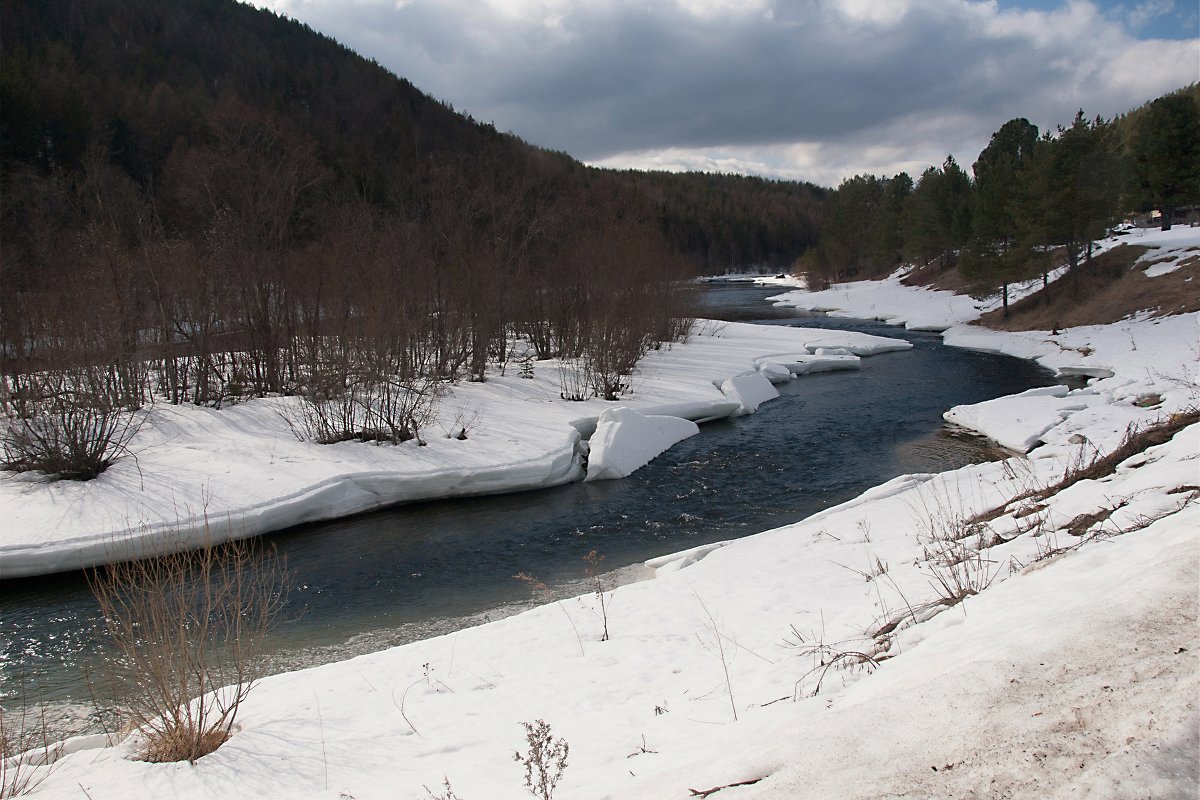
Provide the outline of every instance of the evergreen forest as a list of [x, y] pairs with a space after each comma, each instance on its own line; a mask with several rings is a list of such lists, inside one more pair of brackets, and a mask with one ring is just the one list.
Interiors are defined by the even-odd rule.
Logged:
[[1049, 270], [1065, 263], [1073, 274], [1081, 262], [1091, 261], [1094, 242], [1107, 236], [1114, 227], [1135, 215], [1153, 215], [1163, 230], [1170, 230], [1180, 210], [1194, 219], [1200, 202], [1200, 85], [1193, 85], [1156, 99], [1116, 119], [1088, 118], [1080, 109], [1069, 126], [1043, 131], [1023, 117], [1003, 123], [968, 171], [950, 154], [940, 166], [930, 166], [915, 180], [904, 172], [894, 176], [858, 175], [846, 180], [829, 195], [818, 245], [804, 254], [795, 267], [807, 275], [810, 286], [820, 287], [832, 281], [883, 277], [904, 263], [929, 272], [950, 272], [977, 296], [1001, 295], [1007, 313], [1009, 284], [1041, 277], [1046, 286]]

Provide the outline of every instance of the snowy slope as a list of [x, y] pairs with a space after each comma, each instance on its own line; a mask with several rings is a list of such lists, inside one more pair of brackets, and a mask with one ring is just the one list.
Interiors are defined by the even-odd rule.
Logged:
[[[601, 642], [596, 597], [569, 598], [505, 620], [340, 663], [266, 679], [250, 698], [231, 741], [194, 765], [150, 765], [130, 759], [134, 743], [73, 754], [57, 762], [38, 792], [47, 797], [76, 797], [81, 785], [92, 799], [146, 797], [415, 798], [447, 776], [460, 798], [526, 797], [512, 752], [524, 744], [519, 722], [545, 719], [572, 747], [558, 798], [661, 798], [754, 778], [765, 779], [731, 797], [877, 797], [883, 792], [918, 797], [1055, 796], [1091, 783], [1099, 796], [1183, 796], [1194, 784], [1198, 633], [1196, 622], [1197, 510], [1194, 493], [1174, 491], [1195, 480], [1196, 426], [1100, 481], [1081, 483], [1049, 502], [1033, 526], [1010, 516], [993, 522], [988, 531], [1014, 538], [980, 551], [990, 589], [936, 615], [932, 562], [924, 555], [934, 532], [1061, 472], [1046, 458], [1020, 468], [990, 463], [942, 475], [903, 477], [804, 522], [711, 549], [682, 570], [664, 570], [656, 580], [621, 587], [608, 600], [610, 641]], [[1095, 529], [1112, 537], [1071, 550], [1078, 540], [1061, 527], [1080, 510], [1127, 503]], [[820, 673], [820, 642], [832, 653], [862, 651], [880, 660], [876, 670], [863, 663]], [[890, 622], [898, 626], [885, 653], [869, 635]]]

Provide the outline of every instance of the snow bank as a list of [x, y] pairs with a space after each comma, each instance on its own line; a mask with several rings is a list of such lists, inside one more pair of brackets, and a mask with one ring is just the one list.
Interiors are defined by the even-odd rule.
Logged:
[[778, 305], [842, 317], [876, 319], [915, 330], [942, 331], [954, 324], [966, 322], [979, 317], [981, 307], [972, 298], [939, 291], [902, 286], [899, 274], [888, 280], [839, 284], [822, 291], [793, 290], [768, 298]]
[[1145, 275], [1152, 278], [1171, 273], [1188, 263], [1196, 263], [1200, 258], [1200, 249], [1198, 249], [1191, 229], [1185, 226], [1177, 226], [1166, 232], [1156, 229], [1137, 229], [1125, 232], [1118, 240], [1122, 243], [1151, 248], [1137, 260], [1139, 264], [1144, 264]]
[[652, 570], [655, 578], [681, 570], [698, 562], [709, 554], [728, 545], [730, 541], [721, 541], [674, 553], [645, 561], [642, 565]]
[[[827, 312], [838, 316], [880, 318], [896, 324], [941, 331], [945, 345], [1033, 360], [1063, 377], [1092, 378], [1087, 389], [1060, 396], [1032, 394], [957, 407], [946, 414], [947, 420], [987, 435], [1005, 446], [1025, 453], [1040, 442], [1068, 445], [1067, 440], [1078, 433], [1069, 425], [1073, 415], [1111, 404], [1126, 408], [1153, 398], [1162, 398], [1161, 412], [1170, 413], [1196, 403], [1200, 390], [1195, 343], [1200, 337], [1200, 314], [1193, 313], [1155, 319], [1145, 312], [1111, 325], [1086, 326], [1060, 331], [1000, 332], [968, 324], [999, 305], [999, 297], [981, 301], [939, 290], [903, 285], [900, 272], [884, 280], [837, 285], [820, 292], [796, 290], [770, 298], [778, 304]], [[1142, 259], [1176, 264], [1200, 255], [1200, 228], [1177, 227], [1171, 231], [1137, 230], [1099, 242], [1098, 253], [1123, 244], [1153, 247]], [[1108, 410], [1100, 416], [1146, 424], [1148, 414]], [[1010, 287], [1010, 301], [1039, 289], [1041, 279]], [[1043, 458], [1058, 451], [1035, 449], [1029, 455]], [[1111, 445], [1112, 432], [1096, 433], [1097, 438]]]
[[[823, 710], [797, 715], [755, 760], [780, 767], [743, 796], [757, 800], [781, 800], [799, 797], [971, 797], [986, 785], [989, 796], [1195, 797], [1198, 717], [1191, 700], [1200, 690], [1194, 647], [1195, 602], [1185, 587], [1196, 580], [1196, 538], [1178, 519], [1073, 556], [1000, 585], [971, 602], [969, 611], [936, 617], [913, 650], [889, 662]], [[871, 739], [889, 746], [863, 748], [858, 744], [867, 730]]]
[[700, 427], [694, 422], [674, 416], [644, 415], [632, 409], [620, 407], [602, 412], [595, 433], [590, 440], [587, 480], [611, 479], [627, 477], [675, 444], [698, 433]]
[[1018, 394], [970, 405], [957, 406], [942, 414], [946, 421], [980, 432], [1005, 447], [1024, 454], [1038, 443], [1044, 434], [1054, 428], [1073, 413], [1112, 399], [1101, 395], [1079, 392], [1070, 392], [1065, 385], [1031, 389]]
[[[1096, 796], [1191, 796], [1197, 787], [1195, 694], [1200, 690], [1196, 494], [1176, 490], [1194, 482], [1197, 426], [1137, 457], [1105, 481], [1085, 481], [1048, 500], [1034, 516], [1002, 516], [987, 524], [1000, 542], [980, 553], [991, 587], [943, 612], [930, 582], [929, 528], [988, 510], [1034, 482], [1048, 482], [1061, 472], [1056, 463], [982, 464], [935, 476], [907, 476], [792, 526], [655, 560], [656, 579], [620, 587], [606, 596], [610, 641], [600, 641], [599, 603], [594, 592], [450, 635], [262, 680], [239, 714], [237, 731], [220, 749], [184, 769], [135, 761], [131, 743], [63, 756], [37, 790], [51, 800], [78, 796], [81, 785], [94, 800], [173, 796], [207, 800], [221, 798], [418, 797], [447, 778], [458, 796], [513, 800], [527, 796], [512, 750], [526, 749], [520, 722], [543, 719], [570, 744], [570, 758], [556, 797], [651, 800], [752, 779], [736, 796], [766, 800], [797, 797], [866, 798], [891, 793], [943, 797], [968, 796], [982, 786], [1004, 796], [1061, 796], [1085, 786]], [[1109, 539], [1077, 549], [1060, 521], [1113, 505], [1131, 512], [1094, 523]], [[873, 652], [877, 667], [849, 660], [824, 668], [833, 654]], [[894, 624], [885, 651], [869, 633]], [[862, 748], [863, 735], [887, 746]]]

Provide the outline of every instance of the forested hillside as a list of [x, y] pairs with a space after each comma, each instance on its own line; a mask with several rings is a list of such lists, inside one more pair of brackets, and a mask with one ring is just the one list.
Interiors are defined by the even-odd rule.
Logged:
[[[674, 245], [704, 267], [741, 268], [754, 262], [787, 263], [812, 241], [812, 216], [821, 196], [816, 187], [726, 176], [620, 175], [585, 168], [566, 155], [531, 147], [422, 94], [417, 88], [297, 22], [227, 0], [100, 0], [55, 0], [43, 3], [3, 3], [3, 63], [0, 67], [0, 151], [5, 169], [5, 237], [10, 258], [44, 260], [27, 228], [72, 227], [80, 215], [67, 208], [73, 183], [80, 174], [105, 166], [155, 200], [157, 215], [173, 230], [190, 236], [206, 222], [182, 196], [194, 191], [197, 155], [220, 159], [223, 150], [252, 154], [255, 147], [290, 154], [305, 186], [304, 207], [354, 200], [419, 219], [426, 212], [430, 194], [456, 183], [489, 184], [502, 195], [522, 195], [522, 185], [538, 184], [540, 200], [560, 194], [568, 186], [588, 194], [595, 183], [640, 187], [620, 194], [626, 213], [656, 217]], [[297, 237], [316, 233], [311, 223]]]
[[961, 281], [978, 294], [1002, 294], [1007, 313], [1007, 286], [1014, 282], [1042, 276], [1061, 263], [1074, 269], [1092, 257], [1092, 244], [1132, 213], [1154, 211], [1163, 229], [1169, 229], [1179, 211], [1192, 212], [1200, 202], [1200, 85], [1194, 85], [1157, 99], [1115, 120], [1088, 117], [1079, 110], [1070, 125], [1043, 132], [1023, 117], [1011, 120], [999, 128], [968, 170], [949, 155], [942, 165], [928, 167], [916, 181], [904, 173], [894, 176], [859, 175], [845, 181], [831, 194], [820, 243], [797, 264], [815, 285], [841, 279], [885, 276], [904, 262], [932, 272], [956, 269]]

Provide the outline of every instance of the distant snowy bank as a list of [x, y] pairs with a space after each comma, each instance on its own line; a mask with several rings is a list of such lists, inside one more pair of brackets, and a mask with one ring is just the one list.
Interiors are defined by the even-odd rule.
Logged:
[[[886, 280], [839, 284], [822, 291], [793, 290], [768, 298], [779, 305], [849, 317], [878, 319], [912, 329], [940, 331], [946, 345], [1033, 360], [1062, 377], [1072, 376], [1090, 379], [1086, 388], [1068, 392], [1064, 387], [1032, 390], [1016, 396], [946, 411], [947, 421], [975, 430], [1017, 452], [1027, 452], [1043, 441], [1051, 441], [1059, 427], [1071, 428], [1073, 415], [1092, 408], [1097, 410], [1085, 417], [1094, 426], [1101, 417], [1121, 422], [1115, 435], [1110, 425], [1091, 442], [1110, 448], [1128, 423], [1143, 423], [1197, 402], [1200, 350], [1200, 326], [1196, 313], [1157, 318], [1146, 312], [1115, 324], [1078, 327], [1061, 331], [1002, 332], [968, 324], [1000, 306], [998, 297], [983, 301], [941, 290], [904, 286], [899, 273]], [[1167, 274], [1200, 249], [1200, 229], [1179, 226], [1171, 231], [1140, 230], [1098, 242], [1097, 253], [1125, 243], [1152, 248], [1141, 260], [1154, 264], [1146, 271], [1149, 276]], [[1042, 286], [1040, 279], [1010, 288], [1010, 302], [1025, 296]], [[1162, 404], [1146, 402], [1153, 397], [1161, 397]], [[1152, 409], [1141, 409], [1134, 404], [1151, 405]]]

